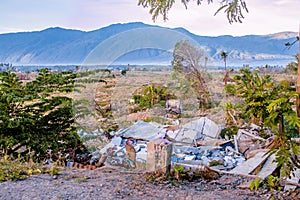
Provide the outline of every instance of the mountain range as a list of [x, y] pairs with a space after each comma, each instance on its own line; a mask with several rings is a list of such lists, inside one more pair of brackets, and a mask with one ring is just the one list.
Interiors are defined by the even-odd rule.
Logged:
[[291, 46], [290, 48], [285, 47], [286, 42], [292, 43], [298, 34], [294, 32], [283, 32], [266, 35], [249, 35], [236, 37], [228, 35], [214, 36], [202, 36], [194, 34], [183, 28], [170, 28], [150, 25], [139, 22], [133, 22], [124, 24], [114, 24], [92, 31], [87, 32], [78, 30], [65, 29], [60, 27], [50, 28], [41, 31], [12, 33], [0, 34], [0, 63], [11, 63], [14, 65], [33, 65], [76, 64], [110, 64], [114, 63], [147, 64], [169, 64], [172, 59], [172, 51], [176, 43], [183, 40], [189, 40], [191, 44], [198, 46], [205, 50], [205, 56], [209, 58], [209, 62], [216, 65], [222, 63], [221, 52], [224, 51], [228, 54], [227, 60], [228, 64], [236, 65], [252, 63], [269, 64], [285, 64], [294, 60], [294, 56], [298, 51], [298, 45]]

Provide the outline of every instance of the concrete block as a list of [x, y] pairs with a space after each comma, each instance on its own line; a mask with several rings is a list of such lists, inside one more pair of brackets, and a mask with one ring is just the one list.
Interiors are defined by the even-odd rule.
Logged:
[[166, 142], [166, 140], [161, 139], [157, 139], [149, 142], [147, 146], [147, 162], [146, 167], [147, 171], [160, 171], [164, 173], [169, 174], [171, 165], [172, 145], [172, 143]]

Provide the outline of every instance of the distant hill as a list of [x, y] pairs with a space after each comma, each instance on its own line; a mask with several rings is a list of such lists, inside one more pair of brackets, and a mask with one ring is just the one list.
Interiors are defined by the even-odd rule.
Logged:
[[228, 64], [233, 63], [239, 64], [253, 62], [263, 63], [266, 62], [277, 63], [294, 61], [294, 56], [298, 50], [298, 44], [287, 50], [284, 44], [293, 41], [298, 33], [290, 32], [285, 32], [266, 35], [251, 35], [236, 37], [225, 35], [216, 37], [200, 36], [189, 32], [188, 30], [181, 28], [170, 29], [170, 28], [149, 25], [139, 22], [124, 24], [115, 24], [92, 31], [88, 32], [58, 28], [49, 28], [41, 31], [0, 34], [0, 63], [11, 63], [14, 65], [39, 64], [62, 64], [103, 63], [107, 64], [114, 63], [124, 63], [137, 64], [148, 63], [165, 64], [169, 63], [172, 58], [172, 49], [177, 42], [183, 40], [191, 40], [203, 48], [212, 63], [222, 63], [220, 52], [225, 51], [229, 54], [228, 59]]

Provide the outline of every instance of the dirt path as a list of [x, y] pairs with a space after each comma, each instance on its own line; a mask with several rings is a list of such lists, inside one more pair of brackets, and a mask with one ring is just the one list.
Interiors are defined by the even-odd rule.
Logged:
[[67, 170], [61, 171], [59, 175], [55, 178], [47, 174], [37, 175], [29, 177], [28, 179], [14, 182], [11, 181], [0, 183], [0, 199], [4, 200], [23, 199], [21, 200], [44, 199], [133, 199], [141, 199], [145, 200], [162, 199], [174, 199], [179, 200], [183, 199], [228, 200], [235, 199], [239, 200], [252, 199], [269, 199], [272, 194], [276, 199], [300, 199], [299, 192], [297, 197], [287, 196], [287, 193], [279, 192], [271, 192], [261, 189], [257, 191], [251, 191], [248, 189], [239, 189], [238, 186], [248, 180], [244, 178], [226, 175], [215, 181], [198, 180], [193, 182], [186, 181], [176, 186], [169, 182], [161, 184], [154, 182], [147, 182], [145, 174], [123, 172], [112, 168], [105, 167], [94, 170]]

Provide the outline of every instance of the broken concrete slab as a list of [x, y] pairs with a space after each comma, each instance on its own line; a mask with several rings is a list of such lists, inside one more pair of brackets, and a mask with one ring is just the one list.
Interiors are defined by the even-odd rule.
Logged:
[[249, 159], [243, 163], [239, 165], [230, 171], [231, 172], [237, 174], [248, 175], [250, 174], [258, 167], [267, 159], [267, 156], [265, 156], [265, 152], [259, 152], [253, 157]]
[[196, 139], [201, 137], [202, 134], [211, 138], [218, 138], [219, 134], [220, 134], [221, 128], [215, 123], [211, 120], [206, 117], [202, 117], [200, 118], [192, 121], [187, 123], [188, 124], [183, 125], [184, 130], [191, 130], [196, 131], [196, 133], [193, 139]]
[[264, 180], [266, 178], [270, 175], [275, 171], [277, 167], [277, 163], [273, 161], [275, 160], [275, 154], [272, 154], [266, 161], [263, 166], [259, 173], [257, 174], [260, 178]]
[[161, 124], [155, 123], [150, 123], [142, 121], [137, 121], [135, 124], [119, 133], [123, 138], [131, 138], [149, 141], [152, 140], [154, 140], [158, 138], [162, 138], [166, 135], [165, 134], [162, 130], [163, 130], [163, 126]]
[[178, 142], [187, 143], [192, 144], [190, 143], [194, 143], [195, 140], [201, 137], [201, 136], [200, 132], [194, 130], [188, 129], [186, 129], [182, 128], [178, 133], [174, 139], [175, 140]]
[[[295, 177], [294, 175], [293, 177], [291, 172], [291, 178], [287, 179], [287, 182], [295, 183], [298, 184], [300, 179], [300, 170], [298, 167], [294, 173], [295, 173]], [[285, 185], [284, 189], [285, 191], [288, 190], [292, 190], [292, 191], [296, 189], [297, 186], [293, 185]]]

